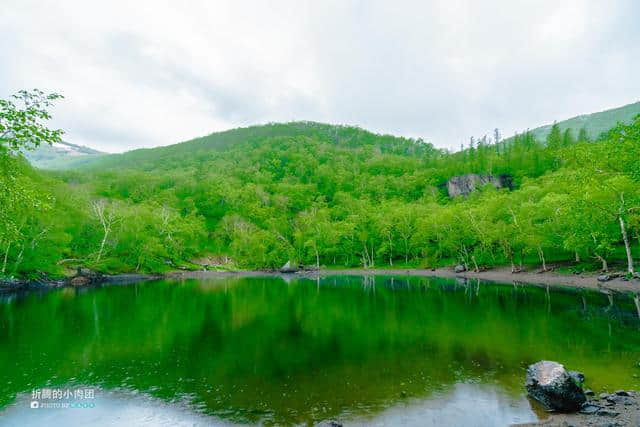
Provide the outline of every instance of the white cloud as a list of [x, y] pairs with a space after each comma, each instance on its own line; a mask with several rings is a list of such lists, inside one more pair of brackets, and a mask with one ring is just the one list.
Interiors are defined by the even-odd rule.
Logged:
[[640, 11], [636, 1], [551, 1], [352, 1], [194, 2], [122, 1], [102, 2], [5, 0], [0, 18], [0, 51], [4, 52], [0, 73], [0, 98], [22, 88], [37, 87], [62, 93], [67, 97], [55, 111], [55, 124], [67, 131], [68, 141], [111, 151], [173, 143], [227, 128], [257, 123], [306, 119], [359, 125], [376, 131], [421, 137], [441, 147], [458, 147], [461, 142], [500, 127], [505, 134], [579, 114], [609, 108], [638, 100], [640, 61], [637, 49], [640, 33], [635, 21]]

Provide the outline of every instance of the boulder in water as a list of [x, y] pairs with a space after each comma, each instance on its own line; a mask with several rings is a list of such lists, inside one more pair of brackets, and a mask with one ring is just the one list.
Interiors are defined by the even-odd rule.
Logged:
[[527, 391], [530, 396], [538, 401], [549, 410], [564, 412], [574, 412], [580, 410], [581, 406], [586, 402], [586, 398], [581, 386], [578, 385], [566, 370], [563, 365], [552, 361], [541, 361], [527, 367], [525, 386]]

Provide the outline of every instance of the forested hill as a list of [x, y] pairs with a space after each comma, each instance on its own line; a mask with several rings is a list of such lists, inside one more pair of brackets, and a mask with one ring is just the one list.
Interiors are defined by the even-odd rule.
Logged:
[[[206, 264], [225, 263], [224, 268], [277, 268], [289, 261], [318, 266], [436, 266], [460, 263], [472, 268], [506, 265], [535, 264], [544, 269], [552, 262], [576, 263], [576, 268], [605, 268], [614, 263], [631, 270], [640, 255], [640, 118], [629, 125], [619, 125], [595, 142], [583, 134], [574, 139], [556, 129], [543, 141], [526, 132], [509, 142], [481, 140], [456, 154], [440, 150], [423, 141], [371, 133], [358, 128], [305, 122], [256, 126], [223, 132], [175, 145], [98, 158], [78, 169], [46, 173], [31, 169], [18, 158], [5, 157], [4, 161], [20, 172], [20, 183], [32, 206], [9, 200], [0, 215], [0, 247], [3, 251], [2, 274], [19, 276], [64, 273], [68, 267], [85, 266], [107, 272], [141, 271], [157, 272], [194, 266], [189, 261], [207, 258]], [[512, 176], [514, 189], [497, 190], [489, 185], [467, 197], [449, 198], [443, 186], [449, 177], [469, 173]]]
[[306, 121], [304, 122], [277, 123], [232, 129], [172, 145], [149, 149], [140, 149], [120, 154], [110, 155], [81, 166], [95, 170], [110, 168], [129, 168], [141, 170], [182, 168], [214, 158], [224, 152], [247, 152], [258, 149], [269, 149], [268, 143], [273, 142], [277, 139], [303, 137], [331, 145], [338, 149], [346, 150], [350, 149], [371, 150], [378, 152], [409, 156], [430, 156], [436, 152], [433, 146], [420, 140], [409, 139], [387, 135], [379, 135], [357, 127], [334, 125]]
[[[607, 131], [619, 122], [627, 124], [631, 123], [635, 116], [640, 115], [640, 101], [628, 105], [595, 113], [582, 115], [558, 122], [559, 129], [563, 132], [567, 129], [571, 129], [576, 137], [580, 130], [584, 128], [589, 138], [593, 139], [597, 139], [602, 133]], [[538, 127], [530, 131], [533, 136], [539, 140], [544, 140], [549, 134], [553, 124], [543, 126]]]

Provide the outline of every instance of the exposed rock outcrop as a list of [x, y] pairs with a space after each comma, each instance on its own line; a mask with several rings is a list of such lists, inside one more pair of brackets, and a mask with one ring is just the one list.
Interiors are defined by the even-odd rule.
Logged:
[[485, 185], [490, 184], [497, 188], [512, 188], [512, 179], [510, 175], [502, 175], [498, 176], [473, 174], [464, 175], [451, 177], [446, 183], [448, 195], [452, 198], [461, 195], [465, 196]]
[[527, 367], [525, 386], [527, 391], [530, 396], [538, 401], [548, 409], [561, 412], [574, 412], [580, 410], [582, 405], [586, 402], [586, 397], [582, 389], [561, 364], [551, 361], [541, 361]]

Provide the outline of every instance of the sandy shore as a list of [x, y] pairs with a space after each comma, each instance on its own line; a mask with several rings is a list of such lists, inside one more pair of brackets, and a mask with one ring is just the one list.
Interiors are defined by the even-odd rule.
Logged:
[[371, 275], [388, 276], [410, 276], [477, 279], [494, 282], [523, 284], [539, 286], [562, 286], [614, 292], [629, 292], [640, 294], [640, 280], [636, 279], [626, 281], [621, 278], [616, 278], [603, 283], [597, 281], [597, 274], [564, 275], [549, 271], [544, 273], [530, 272], [511, 273], [510, 268], [497, 268], [476, 273], [471, 271], [462, 273], [455, 273], [452, 268], [434, 269], [325, 269], [284, 274], [279, 272], [257, 271], [222, 272], [214, 271], [181, 272], [166, 274], [166, 278], [196, 278], [219, 277], [271, 277], [275, 276], [290, 277], [322, 277], [334, 275], [346, 275], [367, 276]]

